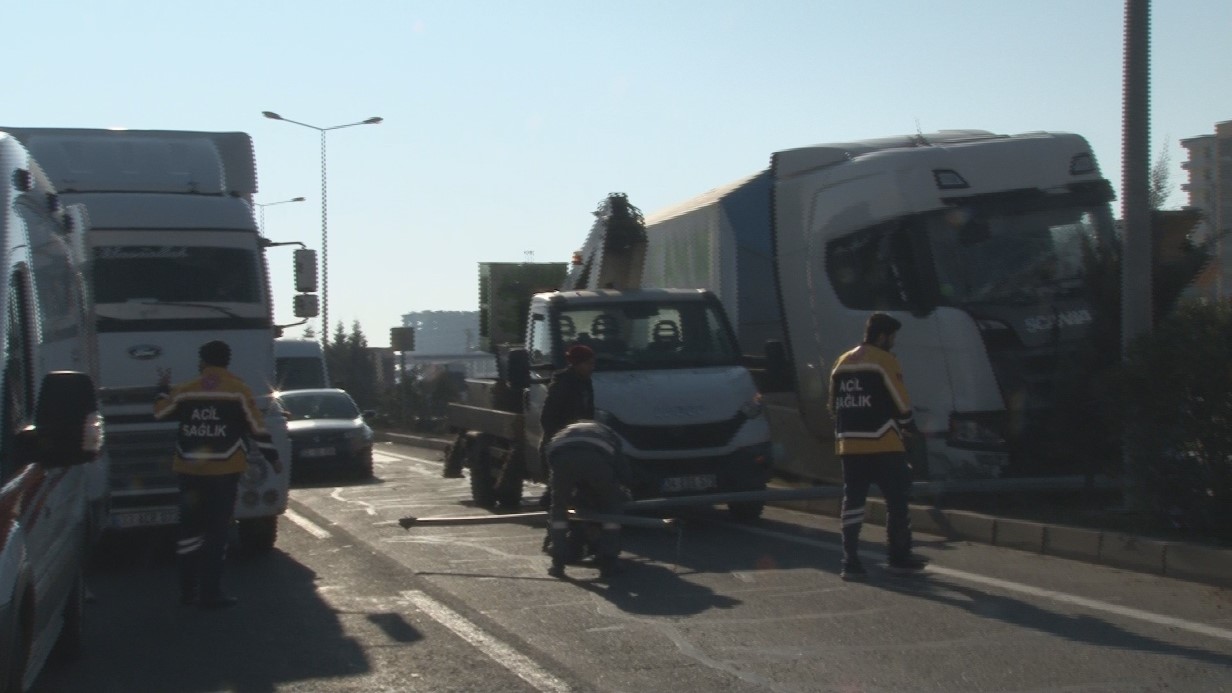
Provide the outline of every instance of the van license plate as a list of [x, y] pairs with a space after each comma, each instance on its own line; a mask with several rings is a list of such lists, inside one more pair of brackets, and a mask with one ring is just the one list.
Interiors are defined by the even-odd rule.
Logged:
[[309, 448], [305, 449], [301, 452], [301, 456], [307, 458], [316, 458], [333, 456], [335, 453], [335, 447], [322, 447], [320, 448]]
[[662, 493], [672, 493], [709, 490], [715, 488], [717, 484], [715, 475], [695, 475], [662, 479], [661, 488]]

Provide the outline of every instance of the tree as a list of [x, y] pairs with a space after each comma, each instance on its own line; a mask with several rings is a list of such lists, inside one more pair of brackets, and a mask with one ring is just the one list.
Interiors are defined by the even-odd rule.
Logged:
[[1167, 145], [1169, 137], [1165, 136], [1164, 141], [1157, 158], [1151, 168], [1149, 176], [1149, 202], [1152, 210], [1163, 210], [1173, 191], [1171, 183], [1171, 155]]
[[352, 331], [348, 334], [340, 320], [331, 340], [324, 348], [327, 363], [334, 386], [346, 390], [362, 408], [371, 408], [376, 406], [378, 401], [376, 369], [369, 356], [367, 340], [358, 321], [353, 322]]

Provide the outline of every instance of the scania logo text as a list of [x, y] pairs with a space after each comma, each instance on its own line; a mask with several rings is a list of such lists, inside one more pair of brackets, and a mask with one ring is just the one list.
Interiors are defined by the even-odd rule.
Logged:
[[139, 360], [149, 360], [157, 358], [162, 352], [161, 348], [155, 345], [142, 344], [130, 347], [127, 352], [131, 358]]

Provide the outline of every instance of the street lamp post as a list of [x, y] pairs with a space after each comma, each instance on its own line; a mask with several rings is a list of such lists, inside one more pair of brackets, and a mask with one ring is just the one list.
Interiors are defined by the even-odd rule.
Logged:
[[264, 223], [265, 207], [294, 202], [301, 202], [306, 199], [303, 197], [296, 197], [286, 200], [267, 203], [254, 203], [255, 206], [259, 208], [259, 235], [264, 237]]
[[321, 216], [322, 232], [321, 255], [321, 308], [322, 322], [321, 339], [323, 346], [327, 346], [329, 329], [328, 316], [328, 248], [327, 203], [327, 178], [326, 135], [329, 131], [361, 125], [378, 124], [384, 120], [380, 117], [372, 117], [362, 121], [327, 127], [321, 127], [283, 117], [275, 112], [262, 111], [264, 117], [303, 126], [318, 131], [320, 135], [321, 185]]

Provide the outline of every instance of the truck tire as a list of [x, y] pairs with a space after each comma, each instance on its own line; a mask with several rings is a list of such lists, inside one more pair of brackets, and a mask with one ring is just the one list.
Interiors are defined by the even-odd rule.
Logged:
[[515, 446], [505, 452], [507, 459], [501, 467], [499, 476], [496, 480], [496, 500], [504, 508], [518, 508], [522, 502], [525, 471], [521, 446]]
[[747, 501], [745, 502], [734, 502], [728, 504], [728, 509], [733, 518], [742, 522], [750, 522], [758, 519], [762, 516], [765, 506], [765, 502]]
[[495, 482], [496, 472], [489, 448], [489, 443], [485, 436], [480, 436], [468, 446], [468, 452], [472, 500], [476, 506], [489, 509], [494, 508], [497, 502]]
[[272, 516], [242, 519], [238, 521], [238, 532], [241, 549], [250, 554], [264, 554], [272, 550], [276, 542], [278, 526], [278, 515]]

